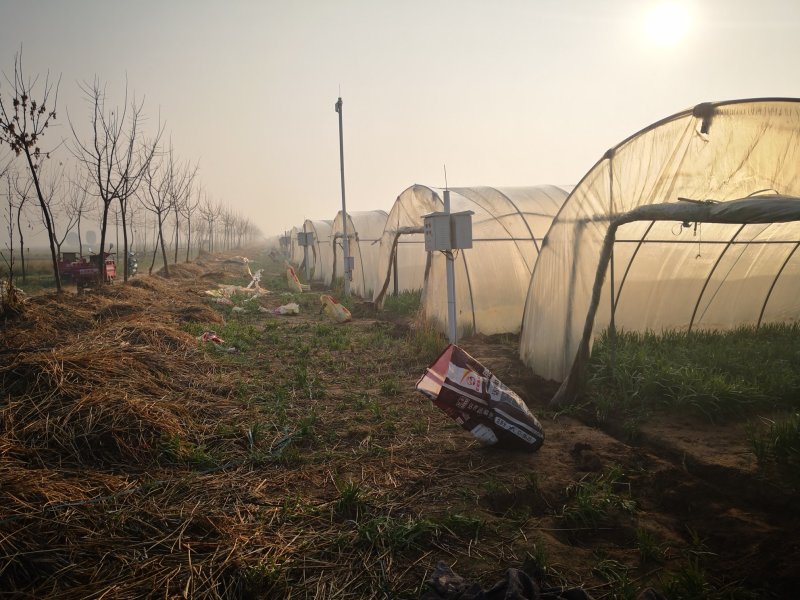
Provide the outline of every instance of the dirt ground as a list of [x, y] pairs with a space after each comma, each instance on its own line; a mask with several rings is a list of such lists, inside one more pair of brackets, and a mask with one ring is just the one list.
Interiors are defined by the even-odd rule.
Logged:
[[[357, 304], [351, 323], [334, 324], [318, 311], [318, 290], [300, 296], [288, 294], [280, 265], [253, 251], [256, 266], [267, 269], [261, 284], [274, 291], [236, 312], [203, 294], [217, 283], [247, 284], [242, 265], [216, 256], [176, 270], [172, 279], [137, 277], [132, 284], [63, 300], [45, 296], [31, 301], [27, 317], [4, 324], [0, 359], [0, 595], [30, 597], [417, 598], [440, 559], [466, 578], [488, 588], [514, 566], [548, 586], [581, 587], [596, 598], [633, 598], [649, 585], [670, 598], [794, 598], [800, 583], [800, 497], [795, 489], [757, 466], [742, 425], [716, 425], [672, 414], [642, 426], [634, 439], [624, 427], [585, 421], [548, 407], [554, 384], [537, 380], [518, 359], [515, 336], [472, 336], [460, 345], [521, 395], [545, 427], [546, 443], [536, 454], [524, 454], [484, 448], [413, 389], [434, 354], [420, 340], [420, 324]], [[221, 348], [196, 341], [197, 333], [213, 328], [229, 337]], [[265, 312], [291, 300], [300, 303], [301, 315], [280, 317]]]
[[[540, 414], [549, 415], [547, 445], [538, 456], [546, 480], [555, 479], [554, 492], [564, 488], [564, 484], [579, 477], [582, 470], [599, 470], [608, 464], [621, 465], [629, 475], [629, 484], [639, 506], [636, 512], [637, 528], [655, 532], [674, 548], [667, 548], [667, 555], [702, 541], [702, 564], [717, 583], [696, 597], [720, 595], [749, 595], [747, 589], [756, 597], [796, 598], [800, 575], [800, 497], [795, 489], [778, 478], [759, 470], [743, 424], [711, 424], [707, 421], [678, 415], [659, 415], [657, 420], [643, 425], [634, 443], [628, 432], [611, 422], [589, 424], [549, 412], [547, 403], [555, 387], [528, 374], [516, 355], [516, 345], [505, 343], [500, 335], [498, 341], [474, 338], [463, 342], [463, 346], [496, 373], [525, 394], [527, 403]], [[632, 543], [624, 527], [613, 528], [610, 536], [619, 550]], [[591, 460], [575, 453], [575, 444], [591, 445]], [[569, 537], [554, 536], [556, 543], [566, 541], [565, 554], [571, 554], [576, 549]]]

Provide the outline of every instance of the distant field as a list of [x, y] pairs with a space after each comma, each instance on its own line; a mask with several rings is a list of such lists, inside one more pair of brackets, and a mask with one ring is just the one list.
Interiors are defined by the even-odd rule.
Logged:
[[[49, 248], [26, 248], [25, 257], [25, 277], [22, 273], [22, 263], [17, 252], [14, 257], [14, 273], [17, 286], [28, 293], [33, 293], [54, 288], [55, 284], [52, 274], [52, 264]], [[147, 273], [152, 263], [154, 273], [162, 268], [163, 262], [160, 251], [156, 253], [154, 261], [153, 248], [143, 251], [136, 251], [136, 256], [139, 274]], [[9, 270], [7, 262], [9, 258], [9, 250], [0, 251], [0, 279], [7, 279]], [[184, 262], [186, 257], [186, 248], [179, 249], [178, 264]], [[118, 260], [118, 278], [123, 278], [122, 265]], [[174, 256], [174, 250], [166, 252], [170, 265]], [[198, 253], [192, 250], [191, 259], [197, 258]]]

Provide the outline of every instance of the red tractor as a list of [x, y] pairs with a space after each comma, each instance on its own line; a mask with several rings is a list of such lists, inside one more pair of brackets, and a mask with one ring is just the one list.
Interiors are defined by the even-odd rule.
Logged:
[[[101, 262], [99, 255], [91, 255], [87, 257], [79, 256], [74, 252], [63, 252], [58, 265], [60, 274], [64, 282], [74, 282], [79, 290], [89, 287], [95, 287], [100, 281]], [[116, 264], [112, 253], [105, 252], [105, 283], [112, 283], [116, 277]]]

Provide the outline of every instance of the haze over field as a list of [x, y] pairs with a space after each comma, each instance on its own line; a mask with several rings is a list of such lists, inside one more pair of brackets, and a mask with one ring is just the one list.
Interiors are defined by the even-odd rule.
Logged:
[[88, 125], [87, 105], [77, 84], [97, 77], [107, 84], [110, 104], [122, 103], [126, 75], [130, 91], [146, 98], [145, 109], [153, 126], [159, 113], [181, 159], [200, 162], [199, 178], [211, 197], [238, 209], [269, 235], [301, 223], [304, 218], [332, 219], [340, 207], [338, 125], [334, 105], [340, 92], [343, 97], [348, 210], [389, 209], [396, 196], [412, 182], [443, 186], [445, 162], [450, 186], [493, 185], [574, 184], [614, 144], [657, 119], [704, 101], [766, 96], [800, 96], [796, 64], [800, 51], [800, 4], [795, 0], [613, 1], [414, 1], [398, 3], [367, 1], [230, 2], [190, 1], [156, 2], [32, 1], [0, 1], [0, 70], [12, 74], [14, 54], [21, 48], [26, 73], [61, 76], [57, 127], [47, 132], [47, 148], [71, 137], [67, 115], [82, 128]]

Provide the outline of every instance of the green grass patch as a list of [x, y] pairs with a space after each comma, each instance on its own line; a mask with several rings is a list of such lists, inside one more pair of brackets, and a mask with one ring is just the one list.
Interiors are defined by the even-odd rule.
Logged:
[[749, 436], [754, 453], [760, 465], [775, 464], [785, 467], [800, 481], [800, 413], [795, 413], [786, 417], [768, 421], [768, 427], [762, 431], [752, 431]]
[[634, 580], [631, 575], [631, 568], [624, 564], [614, 559], [601, 557], [599, 561], [592, 569], [593, 573], [605, 580], [610, 588], [608, 594], [604, 597], [610, 600], [635, 600], [639, 586]]
[[349, 480], [344, 482], [337, 481], [336, 485], [339, 495], [334, 504], [334, 510], [335, 514], [343, 518], [358, 520], [359, 516], [367, 506], [366, 501], [366, 491], [357, 483]]
[[159, 446], [159, 456], [161, 461], [168, 464], [173, 463], [183, 463], [199, 469], [204, 469], [212, 467], [216, 465], [216, 463], [207, 451], [205, 447], [183, 439], [177, 435], [165, 436], [161, 439]]
[[614, 349], [606, 331], [595, 343], [590, 364], [585, 395], [601, 420], [618, 412], [645, 415], [654, 410], [675, 409], [703, 416], [712, 421], [749, 415], [761, 410], [796, 408], [800, 405], [800, 328], [796, 325], [771, 325], [755, 329], [746, 327], [727, 332], [710, 332], [618, 333]]
[[407, 340], [410, 351], [414, 357], [425, 363], [430, 363], [438, 357], [448, 345], [446, 337], [440, 332], [428, 324], [420, 324], [412, 328], [407, 335]]
[[319, 323], [314, 328], [314, 333], [319, 345], [333, 351], [345, 350], [349, 347], [351, 340], [350, 328], [339, 327], [324, 323]]
[[224, 344], [217, 345], [212, 342], [205, 343], [205, 347], [211, 351], [215, 351], [224, 350], [230, 347], [234, 347], [240, 352], [248, 351], [254, 347], [258, 342], [261, 336], [260, 332], [252, 325], [238, 320], [231, 320], [223, 324], [213, 324], [191, 323], [186, 324], [184, 328], [187, 332], [195, 336], [199, 336], [206, 331], [214, 331], [218, 336], [224, 340]]
[[614, 465], [598, 476], [594, 477], [588, 475], [578, 482], [569, 486], [567, 490], [568, 501], [562, 509], [562, 516], [569, 527], [591, 529], [609, 523], [614, 516], [623, 512], [631, 513], [636, 509], [636, 504], [630, 497], [630, 491], [627, 484], [622, 481], [623, 475], [621, 469], [618, 465]]
[[400, 292], [398, 295], [392, 295], [386, 296], [383, 305], [383, 310], [392, 315], [408, 317], [415, 315], [419, 309], [421, 304], [421, 290]]
[[438, 534], [438, 529], [436, 524], [429, 520], [406, 517], [380, 516], [360, 523], [358, 527], [358, 537], [361, 542], [370, 545], [391, 550], [397, 552], [426, 545]]
[[401, 389], [400, 382], [396, 378], [390, 377], [391, 378], [382, 379], [380, 382], [380, 390], [382, 395], [388, 397], [392, 397], [396, 396], [400, 393]]

